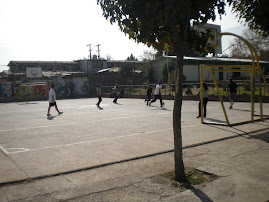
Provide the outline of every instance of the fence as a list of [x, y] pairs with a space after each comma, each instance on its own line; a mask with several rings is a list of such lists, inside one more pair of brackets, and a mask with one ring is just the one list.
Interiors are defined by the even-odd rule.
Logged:
[[[120, 93], [122, 96], [126, 95], [126, 96], [130, 95], [135, 96], [145, 96], [148, 88], [148, 85], [120, 85]], [[200, 83], [184, 83], [183, 85], [183, 89], [182, 91], [184, 96], [192, 96], [197, 95], [198, 91], [200, 87]], [[251, 83], [248, 82], [244, 83], [237, 83], [238, 88], [237, 95], [240, 96], [249, 96], [251, 92], [250, 91], [250, 84]], [[163, 84], [162, 87], [162, 95], [167, 96], [174, 96], [175, 94], [175, 84], [171, 85], [171, 88], [169, 92], [169, 87], [167, 84]], [[210, 96], [217, 96], [217, 92], [214, 83], [207, 83], [209, 89], [208, 94]], [[102, 93], [106, 96], [111, 96], [113, 86], [102, 86]], [[222, 96], [226, 96], [226, 88], [227, 84], [225, 83], [219, 83], [219, 89], [220, 91]], [[263, 83], [261, 87], [262, 91], [262, 96], [269, 96], [264, 84]], [[255, 89], [255, 95], [258, 95], [259, 89], [257, 86]], [[154, 86], [156, 85], [152, 85], [153, 89], [153, 93], [154, 91]]]
[[[47, 94], [51, 84], [53, 83], [56, 84], [56, 92], [58, 98], [74, 98], [95, 96], [95, 90], [96, 86], [90, 86], [93, 90], [92, 94], [88, 92], [89, 87], [87, 84], [87, 79], [85, 78], [74, 80], [68, 80], [48, 81], [35, 83], [30, 85], [30, 83], [16, 83], [10, 82], [0, 83], [0, 101], [27, 100], [43, 100], [47, 99]], [[120, 85], [120, 97], [133, 97], [142, 98], [146, 96], [148, 85]], [[200, 83], [184, 83], [182, 92], [185, 99], [194, 99], [193, 96], [196, 96], [200, 87]], [[237, 83], [238, 87], [237, 93], [238, 97], [245, 97], [247, 100], [250, 95], [250, 85], [248, 81], [244, 83]], [[162, 96], [172, 98], [175, 94], [175, 85], [171, 85], [170, 91], [167, 84], [162, 84]], [[217, 95], [214, 83], [207, 83], [209, 89], [208, 94], [211, 99], [218, 96]], [[107, 97], [111, 97], [112, 91], [113, 86], [102, 86], [102, 92], [103, 96]], [[222, 96], [226, 96], [226, 89], [227, 83], [221, 83], [220, 81], [219, 86], [220, 92]], [[264, 100], [269, 100], [269, 96], [263, 83], [261, 87], [262, 91], [262, 96], [266, 99]], [[258, 86], [255, 89], [255, 95], [258, 95]], [[155, 85], [156, 84], [152, 85], [154, 94], [155, 89]]]

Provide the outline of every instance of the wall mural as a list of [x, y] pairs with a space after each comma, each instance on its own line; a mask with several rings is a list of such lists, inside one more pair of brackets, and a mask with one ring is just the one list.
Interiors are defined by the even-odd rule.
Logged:
[[87, 82], [84, 80], [80, 80], [82, 81], [62, 81], [57, 83], [53, 83], [56, 85], [56, 92], [58, 96], [63, 97], [68, 96], [85, 95], [87, 94], [87, 88], [88, 90]]
[[1, 83], [0, 86], [0, 97], [5, 97], [9, 98], [12, 97], [12, 91], [13, 87], [12, 89], [12, 84], [7, 82], [5, 83]]
[[18, 97], [21, 98], [29, 99], [34, 98], [36, 99], [37, 98], [45, 99], [47, 95], [48, 87], [48, 82], [44, 82], [40, 83], [31, 83], [31, 86], [30, 83], [21, 83], [19, 86], [18, 93]]
[[59, 97], [68, 97], [83, 96], [87, 95], [88, 91], [87, 79], [85, 78], [76, 78], [72, 79], [68, 79], [70, 80], [63, 79], [59, 79], [56, 81], [36, 82], [32, 82], [30, 86], [30, 82], [19, 82], [15, 83], [7, 82], [0, 83], [0, 98], [12, 98], [12, 93], [14, 90], [14, 96], [15, 98], [24, 99], [47, 99], [48, 95], [48, 92], [52, 84], [55, 84], [56, 88], [56, 92]]

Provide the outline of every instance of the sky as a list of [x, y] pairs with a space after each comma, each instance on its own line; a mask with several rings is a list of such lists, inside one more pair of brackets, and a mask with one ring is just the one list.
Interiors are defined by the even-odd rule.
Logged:
[[[97, 5], [96, 0], [4, 0], [0, 0], [0, 71], [8, 68], [6, 65], [12, 60], [71, 61], [89, 57], [89, 48], [86, 44], [92, 44], [92, 55], [97, 53], [97, 49], [96, 45], [100, 43], [100, 56], [104, 58], [110, 57], [115, 60], [124, 60], [131, 54], [140, 59], [144, 51], [153, 51], [150, 48], [142, 44], [138, 44], [126, 36], [119, 29], [117, 25], [111, 25], [102, 15], [101, 7]], [[223, 16], [221, 21], [218, 16], [216, 22], [209, 22], [209, 23], [221, 25], [222, 32], [231, 32], [241, 35], [245, 27], [239, 23], [235, 15], [231, 13], [228, 7], [226, 16]], [[228, 36], [224, 36], [222, 40], [222, 50], [227, 48], [232, 38]]]

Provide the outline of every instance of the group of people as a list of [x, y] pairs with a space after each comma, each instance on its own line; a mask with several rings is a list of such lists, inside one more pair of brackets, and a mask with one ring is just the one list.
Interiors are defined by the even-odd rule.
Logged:
[[[152, 102], [153, 103], [156, 102], [158, 98], [160, 101], [160, 105], [161, 109], [164, 105], [164, 103], [162, 100], [161, 88], [162, 88], [161, 82], [160, 80], [156, 86], [156, 88], [154, 94], [154, 99], [151, 99], [153, 88], [152, 90], [152, 85], [149, 85], [147, 91], [147, 97], [145, 100], [146, 104], [150, 106]], [[226, 89], [226, 95], [227, 97], [229, 91], [230, 99], [230, 105], [229, 109], [232, 109], [234, 103], [234, 99], [237, 91], [237, 84], [230, 78], [228, 81], [228, 85]], [[63, 113], [64, 112], [60, 112], [57, 106], [56, 101], [56, 97], [55, 86], [53, 83], [49, 92], [49, 105], [48, 109], [47, 116], [50, 116], [50, 110], [53, 105], [57, 111], [59, 115]], [[208, 87], [206, 83], [203, 83], [203, 107], [204, 111], [203, 115], [206, 119], [207, 112], [207, 109], [206, 109], [208, 101]], [[98, 98], [97, 107], [99, 108], [102, 101], [102, 97], [101, 86], [102, 85], [98, 84], [96, 90], [96, 94]], [[119, 95], [119, 88], [118, 84], [115, 84], [115, 85], [112, 90], [113, 90], [113, 94], [112, 92], [114, 98], [113, 103], [117, 104], [117, 100]], [[201, 99], [198, 106], [199, 110], [199, 113], [197, 117], [197, 118], [201, 117]], [[201, 87], [198, 91], [197, 95], [199, 95], [201, 91]]]
[[150, 84], [148, 87], [147, 94], [147, 98], [145, 100], [146, 104], [150, 106], [152, 105], [150, 104], [156, 102], [157, 99], [161, 100], [160, 101], [160, 107], [162, 108], [164, 106], [164, 102], [162, 100], [161, 89], [162, 87], [161, 82], [160, 80], [156, 86], [155, 92], [154, 95], [154, 99], [151, 100], [152, 91], [152, 87]]
[[[150, 84], [148, 87], [147, 94], [147, 98], [145, 100], [149, 106], [153, 103], [158, 99], [160, 100], [160, 106], [162, 107], [164, 106], [164, 102], [162, 100], [161, 92], [162, 84], [161, 86], [161, 81], [159, 81], [154, 94], [155, 98], [151, 100], [152, 91], [152, 87]], [[119, 87], [117, 83], [112, 89], [113, 90], [112, 95], [114, 98], [113, 103], [117, 104], [117, 100], [119, 95]], [[102, 97], [101, 88], [100, 84], [98, 84], [96, 90], [96, 94], [98, 98], [97, 107], [99, 107], [101, 102], [102, 102]]]
[[[231, 79], [233, 78], [229, 78], [228, 83], [226, 90], [226, 96], [228, 96], [228, 91], [229, 93], [230, 104], [229, 109], [232, 109], [234, 103], [234, 99], [236, 95], [237, 91], [237, 84]], [[204, 114], [203, 114], [206, 119], [207, 112], [206, 105], [207, 107], [208, 99], [208, 87], [206, 83], [203, 83], [203, 104]], [[201, 117], [201, 99], [198, 106], [199, 110], [199, 113], [197, 117], [197, 118]], [[199, 95], [201, 90], [201, 87], [198, 91], [197, 95]]]
[[[116, 104], [117, 104], [117, 102], [119, 94], [119, 88], [118, 84], [114, 84], [116, 85], [111, 89], [113, 90], [112, 95], [114, 98], [113, 103]], [[101, 86], [102, 85], [98, 84], [96, 90], [96, 94], [98, 98], [98, 100], [97, 104], [96, 104], [99, 109], [100, 106], [101, 101], [102, 103], [102, 97]]]

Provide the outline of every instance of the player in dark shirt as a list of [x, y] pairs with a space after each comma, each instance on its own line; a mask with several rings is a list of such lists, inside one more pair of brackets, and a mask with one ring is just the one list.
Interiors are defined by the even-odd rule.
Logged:
[[231, 79], [230, 77], [228, 81], [229, 83], [226, 89], [226, 97], [228, 94], [228, 89], [230, 93], [230, 105], [229, 109], [232, 109], [232, 107], [234, 103], [234, 99], [236, 95], [237, 89], [237, 85], [234, 81], [233, 83], [232, 77]]
[[144, 100], [147, 102], [147, 106], [148, 104], [151, 99], [152, 91], [152, 87], [150, 84], [148, 87], [147, 94], [147, 98]]

